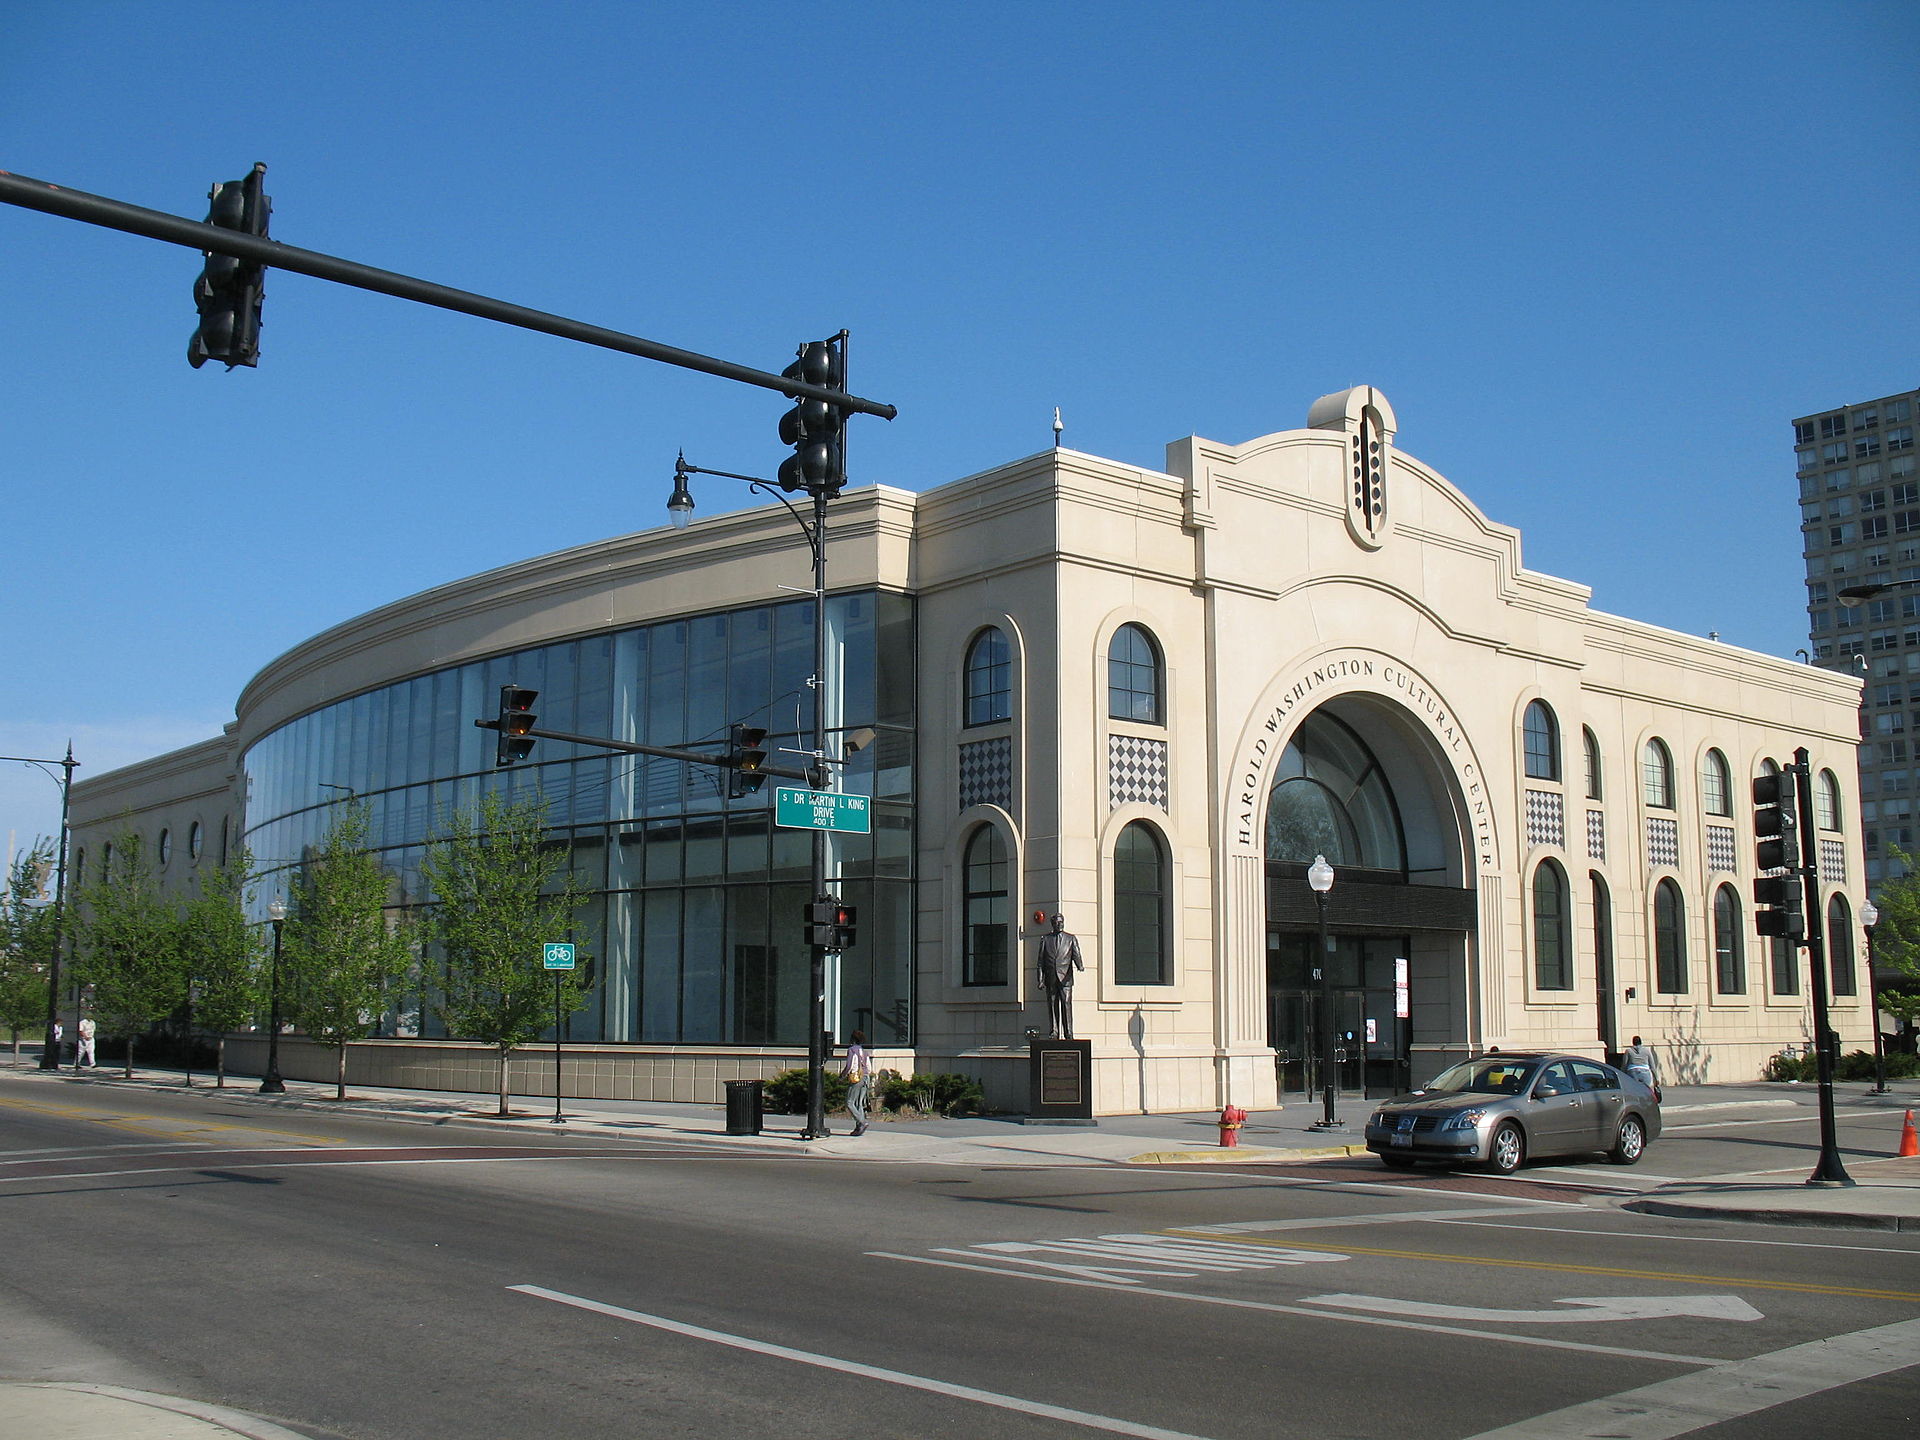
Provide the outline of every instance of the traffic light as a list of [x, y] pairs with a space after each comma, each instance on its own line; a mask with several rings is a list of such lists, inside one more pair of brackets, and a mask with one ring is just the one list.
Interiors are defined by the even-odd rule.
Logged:
[[[795, 407], [781, 418], [779, 432], [782, 443], [793, 447], [795, 453], [781, 463], [776, 477], [783, 491], [804, 490], [811, 494], [836, 494], [845, 483], [842, 461], [845, 410], [816, 398], [799, 398]], [[782, 371], [782, 376], [843, 391], [845, 386], [844, 356], [839, 339], [809, 342], [801, 347], [798, 360]]]
[[532, 751], [537, 740], [528, 733], [534, 726], [538, 717], [530, 710], [539, 692], [504, 683], [500, 691], [496, 761], [497, 766], [506, 766], [525, 759]]
[[805, 907], [808, 943], [830, 951], [845, 951], [855, 944], [857, 913], [855, 907], [843, 904], [830, 896]]
[[726, 763], [734, 771], [728, 792], [735, 797], [756, 793], [763, 787], [766, 777], [761, 772], [768, 756], [764, 744], [767, 733], [765, 728], [736, 724], [731, 727]]
[[[189, 344], [188, 359], [196, 370], [210, 359], [221, 361], [229, 368], [257, 365], [265, 266], [206, 251], [206, 264], [193, 289], [194, 299], [201, 321]], [[263, 191], [264, 164], [257, 164], [245, 179], [215, 184], [210, 192], [209, 224], [263, 238], [267, 235], [271, 203]]]
[[[1796, 775], [1791, 770], [1757, 776], [1752, 782], [1757, 867], [1762, 871], [1797, 870], [1801, 860], [1798, 827]], [[1758, 935], [1800, 941], [1806, 934], [1802, 879], [1797, 873], [1761, 875], [1754, 880], [1753, 895], [1756, 906], [1755, 924]]]

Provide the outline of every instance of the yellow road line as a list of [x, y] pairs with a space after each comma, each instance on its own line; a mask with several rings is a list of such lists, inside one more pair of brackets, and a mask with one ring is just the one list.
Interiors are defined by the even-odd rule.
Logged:
[[1393, 1249], [1305, 1243], [1291, 1237], [1279, 1239], [1221, 1235], [1213, 1232], [1171, 1229], [1155, 1232], [1177, 1237], [1260, 1246], [1509, 1268], [1521, 1268], [1582, 1275], [1656, 1280], [1668, 1282], [1770, 1289], [1813, 1294], [1920, 1302], [1920, 1293], [1822, 1285], [1776, 1280], [1765, 1280], [1538, 1261], [1494, 1258]]
[[0, 1107], [27, 1111], [83, 1121], [130, 1133], [159, 1135], [184, 1139], [211, 1132], [239, 1133], [286, 1137], [316, 1147], [346, 1145], [348, 1141], [339, 1137], [318, 1136], [260, 1126], [204, 1121], [188, 1126], [168, 1125], [159, 1117], [147, 1118], [103, 1113], [97, 1110], [71, 1105], [57, 1105], [0, 1097]]

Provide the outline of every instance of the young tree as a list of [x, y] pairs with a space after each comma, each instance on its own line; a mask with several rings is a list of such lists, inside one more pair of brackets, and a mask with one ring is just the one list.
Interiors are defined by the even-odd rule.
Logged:
[[286, 1015], [295, 1029], [336, 1051], [336, 1099], [346, 1099], [346, 1046], [374, 1034], [390, 1001], [412, 971], [412, 946], [406, 926], [390, 922], [385, 907], [390, 878], [369, 848], [369, 809], [364, 801], [347, 804], [297, 878], [282, 939], [282, 988]]
[[54, 935], [54, 915], [51, 903], [42, 903], [55, 861], [53, 841], [42, 838], [16, 857], [0, 898], [0, 1022], [10, 1029], [14, 1065], [19, 1066], [21, 1033], [38, 1031], [45, 1021]]
[[1900, 872], [1881, 881], [1874, 897], [1880, 917], [1874, 931], [1876, 968], [1882, 973], [1920, 979], [1920, 878], [1914, 858], [1896, 846], [1889, 846], [1890, 869]]
[[216, 1033], [216, 1088], [225, 1087], [224, 1049], [228, 1032], [242, 1028], [259, 1014], [262, 997], [261, 936], [259, 928], [249, 923], [245, 911], [251, 887], [251, 856], [242, 848], [225, 863], [210, 868], [199, 875], [196, 895], [184, 905], [180, 919], [180, 944], [193, 1002], [192, 1019], [197, 1026]]
[[111, 859], [100, 879], [80, 891], [75, 941], [79, 982], [91, 992], [91, 1008], [100, 1030], [126, 1038], [126, 1077], [132, 1079], [135, 1045], [139, 1035], [177, 1010], [187, 999], [179, 942], [179, 927], [173, 905], [163, 896], [139, 835], [129, 830], [113, 837]]
[[426, 987], [426, 1003], [454, 1037], [486, 1042], [497, 1049], [500, 1116], [509, 1115], [509, 1062], [514, 1049], [538, 1037], [556, 1014], [571, 1014], [586, 1002], [580, 970], [546, 972], [541, 963], [543, 942], [565, 939], [587, 894], [570, 868], [566, 847], [547, 842], [544, 801], [533, 796], [509, 801], [489, 791], [476, 814], [467, 810], [447, 817], [443, 835], [430, 843], [421, 870], [437, 901], [424, 924], [439, 952], [441, 970]]

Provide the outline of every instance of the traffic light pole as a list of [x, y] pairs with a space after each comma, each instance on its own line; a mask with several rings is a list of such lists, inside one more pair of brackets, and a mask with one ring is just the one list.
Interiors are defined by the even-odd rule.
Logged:
[[[815, 647], [812, 752], [818, 766], [825, 757], [828, 644], [826, 602], [826, 519], [828, 492], [825, 488], [814, 488], [811, 532], [813, 556]], [[826, 946], [815, 939], [809, 946], [809, 998], [808, 1101], [807, 1122], [801, 1138], [809, 1141], [830, 1136], [825, 1120], [824, 1073], [826, 1057]], [[812, 895], [816, 901], [826, 894], [829, 836], [826, 830], [816, 828], [813, 833], [811, 867]]]
[[857, 397], [837, 389], [763, 371], [631, 335], [225, 228], [0, 171], [0, 202], [295, 273], [434, 306], [783, 393], [826, 401], [842, 410], [893, 419], [898, 414], [894, 406]]
[[1795, 750], [1794, 780], [1798, 804], [1801, 873], [1803, 885], [1807, 952], [1811, 976], [1821, 1154], [1806, 1186], [1835, 1187], [1855, 1185], [1842, 1164], [1838, 1146], [1833, 1093], [1834, 1048], [1829, 1023], [1829, 979], [1824, 932], [1824, 908], [1821, 902], [1816, 816], [1813, 808], [1811, 752], [1803, 747]]

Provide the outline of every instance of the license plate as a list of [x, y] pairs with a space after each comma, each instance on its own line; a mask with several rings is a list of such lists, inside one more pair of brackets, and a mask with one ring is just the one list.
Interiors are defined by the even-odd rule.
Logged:
[[1401, 1146], [1410, 1146], [1413, 1138], [1411, 1134], [1393, 1133], [1388, 1136], [1390, 1144]]

